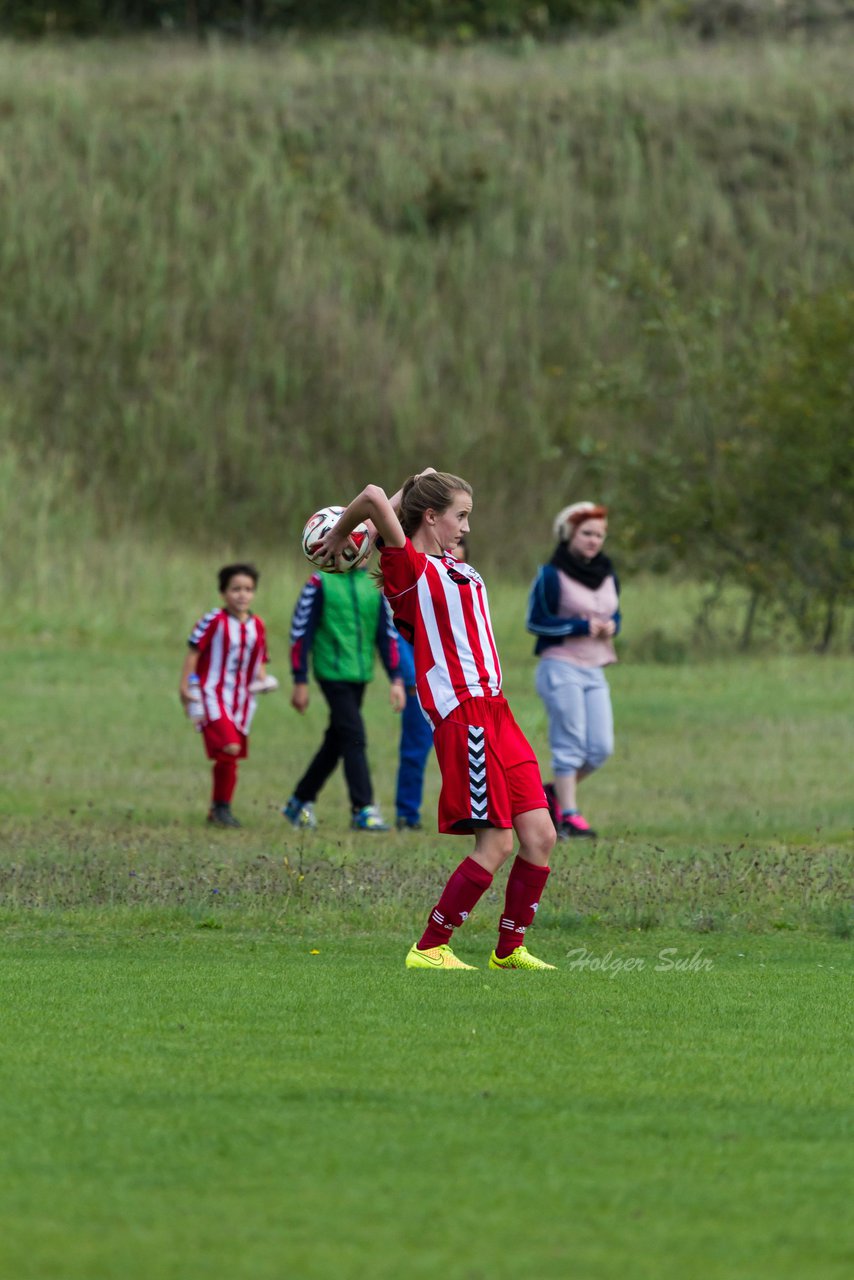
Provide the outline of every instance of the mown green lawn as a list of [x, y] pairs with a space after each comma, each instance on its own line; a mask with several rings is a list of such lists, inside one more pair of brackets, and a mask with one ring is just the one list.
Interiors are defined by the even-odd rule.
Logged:
[[[77, 928], [66, 918], [51, 928], [11, 927], [5, 940], [1, 1087], [7, 1126], [0, 1162], [2, 1275], [12, 1277], [333, 1277], [338, 1276], [567, 1277], [829, 1277], [850, 1274], [843, 1241], [851, 1160], [850, 1083], [851, 971], [844, 944], [772, 936], [686, 947], [684, 936], [587, 937], [587, 952], [601, 961], [634, 960], [634, 971], [571, 969], [537, 977], [479, 972], [436, 978], [401, 969], [405, 939], [352, 938], [340, 930], [292, 935], [167, 927]], [[665, 947], [708, 970], [659, 972]], [[556, 961], [568, 949], [558, 933], [546, 930], [542, 943]]]
[[[479, 971], [445, 976], [407, 973], [401, 962], [449, 870], [468, 844], [435, 837], [436, 764], [428, 769], [424, 833], [410, 838], [350, 833], [340, 779], [320, 798], [320, 831], [308, 836], [286, 827], [277, 811], [324, 727], [320, 704], [299, 720], [281, 694], [263, 701], [234, 806], [246, 825], [233, 835], [204, 825], [209, 769], [173, 694], [182, 648], [118, 633], [110, 639], [34, 637], [21, 644], [6, 632], [0, 694], [21, 748], [10, 757], [0, 793], [0, 1116], [0, 1277], [4, 1280], [351, 1278], [614, 1279], [848, 1277], [854, 1261], [846, 1228], [851, 1171], [852, 859], [846, 765], [852, 751], [849, 663], [800, 657], [659, 666], [627, 662], [612, 672], [618, 754], [587, 787], [586, 811], [603, 833], [596, 845], [560, 846], [530, 946], [559, 966], [554, 974], [494, 974], [485, 969], [504, 888], [500, 877], [459, 936], [458, 949]], [[512, 705], [546, 765], [545, 727], [515, 593], [496, 591], [495, 616]], [[367, 700], [378, 800], [391, 813], [397, 731], [380, 681]], [[285, 675], [284, 607], [270, 588], [275, 671]]]

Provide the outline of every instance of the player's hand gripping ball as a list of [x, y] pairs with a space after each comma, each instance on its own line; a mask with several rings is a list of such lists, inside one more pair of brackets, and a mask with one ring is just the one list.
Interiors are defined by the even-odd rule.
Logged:
[[307, 522], [302, 533], [302, 549], [308, 560], [318, 569], [324, 572], [348, 572], [364, 562], [372, 551], [372, 542], [366, 524], [360, 524], [351, 532], [342, 550], [336, 556], [315, 556], [314, 549], [319, 542], [337, 523], [344, 510], [342, 506], [328, 506], [314, 513]]

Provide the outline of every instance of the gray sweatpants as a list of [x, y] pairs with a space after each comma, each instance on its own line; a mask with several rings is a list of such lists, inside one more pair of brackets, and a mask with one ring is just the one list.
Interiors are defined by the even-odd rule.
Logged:
[[536, 676], [536, 688], [547, 709], [553, 773], [557, 776], [571, 775], [584, 766], [589, 770], [599, 768], [614, 751], [613, 718], [609, 688], [602, 668], [586, 668], [545, 656], [540, 661]]

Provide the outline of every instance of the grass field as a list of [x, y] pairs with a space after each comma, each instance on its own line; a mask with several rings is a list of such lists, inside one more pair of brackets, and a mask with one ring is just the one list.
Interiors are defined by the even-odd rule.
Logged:
[[850, 988], [838, 947], [780, 937], [714, 944], [710, 972], [655, 972], [659, 945], [682, 945], [680, 935], [616, 942], [617, 954], [647, 957], [647, 969], [616, 977], [563, 971], [534, 981], [478, 972], [439, 982], [402, 971], [399, 942], [303, 933], [285, 939], [126, 924], [123, 928], [15, 930], [5, 944], [2, 1090], [9, 1123], [3, 1147], [0, 1259], [8, 1277], [303, 1277], [494, 1277], [844, 1277], [851, 1272], [840, 1231], [847, 1214], [852, 1132], [846, 1114]]
[[[552, 974], [497, 974], [484, 969], [502, 904], [503, 876], [459, 934], [458, 951], [479, 970], [444, 978], [404, 971], [403, 957], [466, 843], [435, 837], [436, 763], [428, 767], [423, 834], [353, 834], [340, 777], [321, 796], [317, 834], [293, 832], [278, 813], [325, 726], [319, 698], [301, 720], [280, 693], [262, 701], [234, 803], [242, 831], [207, 827], [208, 765], [175, 695], [188, 628], [211, 605], [217, 564], [257, 557], [274, 670], [287, 688], [288, 620], [304, 571], [281, 553], [318, 497], [334, 502], [381, 467], [396, 476], [430, 463], [478, 474], [473, 561], [502, 561], [489, 594], [512, 707], [548, 771], [545, 724], [523, 621], [526, 577], [547, 547], [550, 512], [673, 430], [685, 444], [723, 409], [707, 396], [747, 353], [752, 377], [788, 299], [843, 285], [850, 273], [850, 32], [830, 41], [675, 42], [639, 31], [544, 49], [429, 49], [389, 40], [285, 42], [267, 50], [155, 43], [0, 46], [0, 511], [0, 690], [5, 748], [0, 790], [0, 1280], [564, 1280], [846, 1280], [854, 1268], [850, 1230], [854, 732], [850, 604], [840, 600], [833, 658], [797, 651], [772, 607], [763, 614], [749, 661], [734, 657], [746, 599], [731, 591], [702, 630], [703, 585], [625, 573], [620, 665], [611, 671], [618, 753], [581, 794], [600, 841], [560, 846], [530, 946], [558, 967]], [[377, 800], [392, 813], [398, 728], [379, 678], [366, 706]], [[611, 522], [617, 560], [635, 535], [630, 501]]]
[[[851, 1273], [844, 1226], [851, 1166], [852, 852], [846, 768], [852, 752], [850, 661], [803, 656], [662, 665], [625, 661], [611, 674], [618, 728], [618, 755], [588, 787], [585, 807], [604, 837], [593, 847], [562, 846], [530, 944], [559, 967], [550, 975], [463, 974], [442, 982], [403, 970], [402, 958], [463, 844], [424, 835], [372, 837], [350, 833], [340, 778], [321, 797], [319, 832], [303, 836], [284, 825], [277, 810], [323, 728], [319, 704], [301, 721], [279, 694], [262, 702], [234, 805], [246, 827], [233, 835], [206, 828], [207, 764], [174, 696], [184, 632], [209, 602], [209, 567], [181, 554], [157, 567], [140, 547], [127, 592], [83, 592], [73, 613], [3, 627], [2, 701], [8, 724], [26, 726], [0, 792], [0, 925], [3, 941], [0, 1084], [5, 1120], [0, 1162], [0, 1275], [5, 1280], [220, 1277], [481, 1277], [841, 1277]], [[511, 702], [546, 762], [544, 727], [517, 587], [497, 585], [491, 594]], [[286, 675], [286, 623], [300, 571], [274, 561], [267, 565], [258, 604], [271, 629], [272, 669]], [[378, 799], [392, 809], [396, 728], [379, 680], [368, 708]], [[625, 654], [651, 617], [679, 622], [680, 591], [672, 586], [627, 584]], [[499, 882], [458, 938], [461, 955], [483, 967], [501, 902]], [[95, 584], [120, 581], [107, 548]], [[438, 776], [430, 763], [426, 812], [433, 817]]]

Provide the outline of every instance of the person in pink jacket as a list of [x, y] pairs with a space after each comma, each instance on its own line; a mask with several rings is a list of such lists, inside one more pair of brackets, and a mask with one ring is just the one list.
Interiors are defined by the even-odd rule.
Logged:
[[614, 738], [610, 693], [603, 669], [617, 660], [613, 640], [620, 628], [619, 584], [610, 559], [601, 551], [607, 534], [607, 508], [590, 502], [577, 502], [563, 509], [555, 518], [553, 529], [558, 541], [550, 562], [540, 567], [530, 593], [525, 627], [538, 637], [534, 652], [540, 657], [535, 687], [547, 710], [554, 782], [545, 786], [559, 838], [595, 838], [595, 833], [578, 810], [577, 784], [604, 764], [613, 752]]

